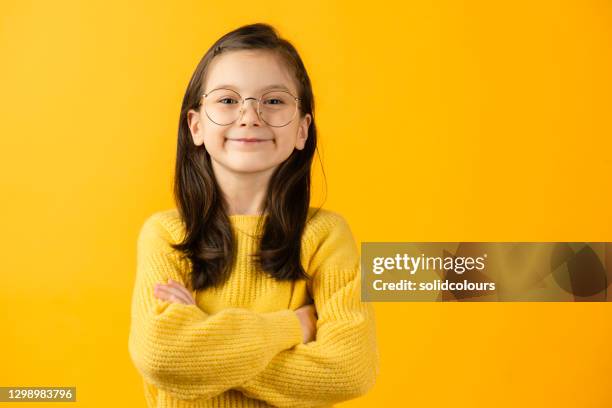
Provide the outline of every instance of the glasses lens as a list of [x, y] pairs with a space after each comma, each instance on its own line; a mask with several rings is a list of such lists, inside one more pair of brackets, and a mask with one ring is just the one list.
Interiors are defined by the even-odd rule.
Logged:
[[215, 123], [222, 125], [226, 125], [232, 123], [238, 118], [241, 105], [241, 98], [239, 94], [234, 91], [227, 89], [217, 89], [208, 93], [205, 99], [205, 110], [208, 117]]
[[286, 125], [292, 121], [297, 111], [297, 103], [294, 97], [287, 92], [281, 91], [272, 91], [263, 95], [260, 102], [260, 113], [261, 119], [267, 123], [268, 125], [278, 127]]

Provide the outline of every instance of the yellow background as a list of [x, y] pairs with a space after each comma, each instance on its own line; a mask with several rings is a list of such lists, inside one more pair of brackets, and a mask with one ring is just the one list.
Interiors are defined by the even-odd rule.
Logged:
[[[345, 215], [358, 241], [612, 241], [611, 210], [612, 7], [610, 1], [445, 1], [352, 3], [347, 2], [26, 1], [2, 0], [0, 7], [0, 149], [2, 249], [0, 386], [77, 386], [78, 407], [145, 406], [140, 379], [129, 358], [127, 344], [130, 299], [135, 269], [135, 239], [143, 220], [154, 211], [174, 207], [171, 191], [179, 108], [188, 80], [204, 52], [220, 35], [243, 24], [261, 21], [275, 25], [300, 51], [313, 82], [327, 196], [317, 161], [314, 202]], [[612, 310], [610, 304], [538, 303], [443, 304], [439, 303], [376, 303], [382, 374], [369, 395], [340, 406], [485, 407], [602, 407], [612, 405], [611, 376]]]

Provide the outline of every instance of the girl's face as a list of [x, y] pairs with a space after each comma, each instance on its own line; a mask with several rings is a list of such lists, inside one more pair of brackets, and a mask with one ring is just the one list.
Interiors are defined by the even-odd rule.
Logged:
[[[224, 126], [216, 124], [209, 119], [202, 104], [198, 111], [191, 109], [187, 117], [194, 144], [199, 146], [203, 144], [210, 155], [214, 172], [250, 173], [265, 172], [271, 173], [280, 164], [288, 158], [295, 149], [303, 150], [307, 138], [311, 117], [308, 113], [302, 117], [298, 111], [292, 122], [283, 127], [271, 127], [258, 117], [256, 100], [245, 100], [243, 112], [234, 123]], [[254, 97], [258, 99], [267, 91], [273, 89], [277, 90], [279, 85], [284, 86], [293, 96], [298, 96], [297, 86], [289, 70], [279, 56], [267, 51], [257, 50], [242, 50], [228, 52], [215, 57], [209, 66], [204, 85], [204, 93], [219, 88], [229, 88], [239, 93], [242, 98]], [[245, 142], [237, 139], [254, 138], [263, 140], [259, 142]]]

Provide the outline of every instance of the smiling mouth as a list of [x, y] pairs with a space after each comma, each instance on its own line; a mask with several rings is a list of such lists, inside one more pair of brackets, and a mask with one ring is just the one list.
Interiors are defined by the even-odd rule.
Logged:
[[261, 143], [270, 141], [273, 139], [262, 139], [246, 138], [242, 138], [232, 139], [226, 138], [227, 141], [231, 141], [243, 143]]

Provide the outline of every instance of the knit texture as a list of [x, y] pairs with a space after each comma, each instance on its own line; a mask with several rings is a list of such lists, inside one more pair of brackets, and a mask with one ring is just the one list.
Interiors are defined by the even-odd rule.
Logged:
[[[349, 226], [341, 214], [321, 209], [313, 216], [315, 209], [311, 207], [301, 244], [301, 263], [311, 279], [292, 282], [278, 282], [262, 271], [249, 256], [258, 248], [257, 224], [262, 215], [233, 215], [229, 216], [237, 245], [237, 259], [228, 280], [220, 287], [194, 291], [189, 280], [191, 262], [170, 246], [184, 238], [184, 226], [177, 209], [159, 211], [147, 218], [140, 231], [137, 243], [137, 264], [131, 309], [131, 320], [128, 347], [132, 361], [143, 379], [147, 407], [331, 407], [333, 403], [355, 398], [364, 394], [372, 387], [379, 372], [379, 358], [375, 330], [374, 312], [371, 304], [360, 301], [361, 278], [358, 248]], [[197, 305], [185, 305], [156, 299], [153, 292], [155, 283], [165, 284], [170, 277], [192, 290]], [[300, 323], [294, 310], [314, 301], [318, 316], [316, 340], [303, 345]]]

